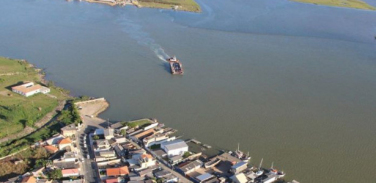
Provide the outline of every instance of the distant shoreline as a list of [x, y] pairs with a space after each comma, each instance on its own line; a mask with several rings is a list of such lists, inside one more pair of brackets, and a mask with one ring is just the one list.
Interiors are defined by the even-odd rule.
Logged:
[[[148, 8], [167, 9], [178, 11], [183, 11], [199, 13], [202, 12], [200, 5], [194, 0], [179, 0], [179, 2], [178, 2], [171, 0], [82, 0], [91, 3], [97, 3], [104, 4], [112, 6], [125, 6], [130, 5], [135, 6], [139, 8], [143, 8], [144, 7]], [[73, 1], [71, 0], [66, 0], [69, 1]]]
[[376, 11], [376, 7], [372, 6], [361, 0], [289, 0], [293, 2], [294, 2], [310, 4], [317, 5], [327, 6], [331, 7], [348, 8], [354, 9], [367, 10]]

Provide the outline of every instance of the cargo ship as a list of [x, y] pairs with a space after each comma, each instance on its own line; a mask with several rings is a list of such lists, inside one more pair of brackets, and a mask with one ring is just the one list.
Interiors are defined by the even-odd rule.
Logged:
[[167, 60], [169, 63], [171, 71], [171, 74], [176, 75], [183, 75], [184, 71], [183, 70], [182, 65], [178, 59], [174, 56], [174, 57], [167, 59]]

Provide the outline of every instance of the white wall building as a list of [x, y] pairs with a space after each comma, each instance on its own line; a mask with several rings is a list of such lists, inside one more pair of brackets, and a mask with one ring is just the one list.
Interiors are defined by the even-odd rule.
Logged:
[[45, 94], [50, 92], [50, 89], [46, 87], [42, 86], [38, 84], [35, 85], [33, 82], [29, 82], [13, 87], [12, 86], [12, 91], [21, 95], [28, 97], [38, 93], [41, 93]]
[[169, 156], [183, 155], [184, 153], [188, 151], [188, 145], [182, 140], [179, 139], [177, 140], [166, 142], [161, 144], [161, 147], [168, 155]]

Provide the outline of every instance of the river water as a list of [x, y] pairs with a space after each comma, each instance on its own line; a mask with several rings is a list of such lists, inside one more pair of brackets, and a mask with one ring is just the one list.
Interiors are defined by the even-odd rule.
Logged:
[[[24, 58], [42, 68], [46, 68], [47, 77], [58, 85], [71, 90], [74, 95], [87, 95], [106, 98], [112, 106], [100, 116], [114, 120], [128, 120], [146, 117], [156, 118], [167, 125], [177, 129], [186, 138], [194, 137], [217, 148], [234, 150], [239, 142], [242, 150], [249, 151], [256, 166], [263, 157], [265, 168], [274, 162], [274, 166], [287, 172], [287, 179], [296, 179], [304, 183], [375, 182], [376, 150], [376, 40], [376, 12], [293, 3], [286, 0], [215, 0], [198, 0], [204, 11], [200, 14], [152, 9], [138, 9], [134, 7], [114, 7], [83, 2], [68, 2], [61, 0], [0, 0], [0, 55], [15, 58]], [[185, 68], [185, 76], [171, 76], [162, 58], [176, 54]]]

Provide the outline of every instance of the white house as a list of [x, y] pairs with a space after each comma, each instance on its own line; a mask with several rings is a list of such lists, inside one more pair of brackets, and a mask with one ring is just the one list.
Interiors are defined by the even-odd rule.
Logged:
[[161, 146], [161, 147], [168, 155], [169, 156], [183, 155], [184, 153], [188, 151], [188, 145], [182, 140], [178, 139], [178, 140], [171, 141], [162, 143]]
[[46, 87], [42, 86], [38, 84], [35, 85], [33, 82], [29, 82], [16, 86], [12, 87], [12, 91], [21, 95], [28, 97], [38, 93], [43, 93], [45, 94], [50, 92], [50, 89]]

